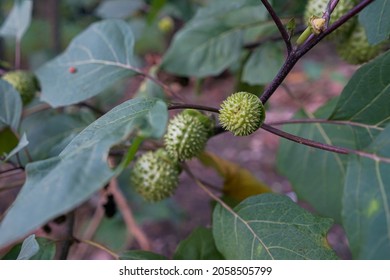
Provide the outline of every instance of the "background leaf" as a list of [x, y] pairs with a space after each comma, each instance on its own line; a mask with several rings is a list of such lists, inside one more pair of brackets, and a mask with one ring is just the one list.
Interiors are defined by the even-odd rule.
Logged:
[[359, 14], [359, 21], [365, 28], [368, 40], [372, 45], [377, 44], [385, 40], [388, 40], [390, 35], [390, 17], [388, 16], [390, 13], [390, 0], [383, 0], [381, 1], [375, 1], [372, 3]]
[[342, 92], [337, 105], [330, 119], [335, 120], [346, 120], [383, 127], [390, 121], [390, 51], [389, 51], [359, 68], [350, 80]]
[[297, 205], [286, 196], [271, 194], [264, 194], [251, 197], [245, 200], [233, 209], [234, 212], [230, 212], [218, 204], [214, 210], [213, 219], [213, 232], [215, 241], [218, 249], [226, 259], [246, 259], [250, 260], [257, 259], [334, 259], [337, 257], [327, 243], [326, 234], [332, 224], [331, 219], [316, 217]]
[[10, 37], [14, 37], [18, 41], [20, 41], [27, 30], [30, 24], [33, 4], [33, 1], [29, 0], [15, 0], [14, 5], [10, 13], [3, 24], [0, 29], [0, 36]]
[[197, 13], [193, 19], [185, 25], [185, 27], [175, 34], [173, 41], [163, 58], [162, 67], [167, 71], [182, 76], [189, 76], [202, 77], [219, 74], [240, 58], [244, 35], [243, 30], [255, 23], [266, 19], [265, 8], [256, 1], [248, 0], [241, 0], [232, 2], [222, 1], [212, 1], [208, 7], [199, 9]]
[[220, 260], [224, 259], [222, 255], [218, 252], [215, 244], [211, 229], [199, 227], [194, 230], [188, 238], [180, 242], [177, 248], [173, 258], [177, 260]]
[[97, 16], [98, 16], [102, 18], [125, 18], [132, 15], [134, 13], [138, 10], [144, 5], [144, 1], [140, 0], [130, 0], [132, 1], [124, 0], [106, 0], [102, 2], [101, 2], [95, 12]]
[[[344, 191], [343, 206], [343, 224], [347, 234], [351, 250], [354, 258], [361, 259], [390, 259], [390, 253], [390, 163], [384, 161], [379, 158], [375, 160], [354, 156], [350, 161], [348, 165], [347, 173]], [[366, 150], [380, 157], [390, 158], [390, 124], [385, 129]]]
[[224, 179], [223, 192], [231, 198], [233, 198], [238, 201], [242, 201], [244, 199], [253, 195], [262, 194], [262, 193], [271, 192], [270, 188], [263, 183], [258, 180], [249, 170], [245, 169], [234, 163], [223, 159], [214, 154], [206, 152], [199, 156], [200, 161], [205, 165], [211, 167], [217, 171]]
[[263, 85], [269, 83], [275, 76], [284, 62], [284, 56], [282, 50], [281, 45], [276, 43], [266, 43], [252, 53], [249, 59], [244, 68], [242, 80], [252, 85]]
[[19, 93], [7, 82], [1, 79], [0, 80], [0, 127], [3, 125], [9, 125], [13, 130], [17, 130], [20, 121], [22, 110], [22, 102]]
[[[308, 202], [319, 214], [333, 218], [336, 222], [341, 223], [342, 198], [344, 183], [347, 168], [348, 156], [309, 147], [283, 139], [281, 139], [277, 155], [277, 168], [280, 173], [288, 178], [292, 185], [293, 189], [297, 194], [299, 199]], [[289, 133], [320, 142], [353, 149], [360, 149], [370, 144], [374, 137], [380, 133], [383, 129], [373, 126], [362, 126], [327, 124], [322, 123], [310, 124], [304, 123], [302, 124], [296, 124], [286, 125], [282, 128]], [[299, 112], [293, 117], [298, 119], [315, 118], [319, 118], [326, 119], [332, 111], [334, 107], [334, 101], [330, 102], [313, 115], [303, 112]]]
[[[98, 94], [108, 87], [116, 81], [126, 76], [130, 76], [136, 74], [136, 60], [133, 55], [134, 39], [131, 28], [126, 22], [119, 20], [105, 20], [92, 25], [74, 39], [63, 54], [50, 61], [38, 69], [37, 73], [42, 89], [42, 100], [55, 107], [67, 105], [79, 102]], [[70, 68], [75, 67], [75, 73], [71, 73]]]
[[[107, 166], [107, 157], [110, 147], [128, 137], [130, 133], [137, 133], [140, 129], [145, 137], [154, 137], [158, 138], [162, 136], [160, 128], [156, 133], [151, 127], [166, 126], [167, 118], [167, 109], [165, 103], [156, 99], [144, 99], [140, 98], [127, 101], [116, 107], [90, 125], [71, 141], [58, 157], [54, 157], [47, 160], [36, 162], [26, 165], [27, 179], [18, 196], [0, 224], [0, 247], [15, 241], [46, 222], [72, 209], [87, 199], [100, 188], [104, 186], [116, 172]], [[161, 111], [159, 119], [150, 118], [150, 110]], [[148, 123], [151, 121], [158, 122], [153, 124]]]

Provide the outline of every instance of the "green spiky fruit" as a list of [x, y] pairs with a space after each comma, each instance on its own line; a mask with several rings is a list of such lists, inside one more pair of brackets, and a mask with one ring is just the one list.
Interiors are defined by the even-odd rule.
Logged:
[[358, 65], [369, 61], [379, 55], [383, 49], [383, 44], [374, 45], [370, 45], [369, 43], [363, 26], [357, 25], [348, 39], [340, 42], [337, 46], [337, 51], [340, 57], [348, 63]]
[[264, 107], [262, 103], [257, 96], [251, 93], [245, 92], [237, 92], [230, 96], [222, 103], [220, 111], [219, 118], [221, 124], [223, 128], [227, 130], [232, 132], [235, 136], [245, 136], [250, 134], [256, 131], [261, 126], [264, 121], [265, 117], [265, 111]]
[[[329, 0], [309, 0], [305, 8], [304, 16], [305, 20], [309, 20], [313, 16], [322, 17], [327, 8]], [[330, 25], [356, 5], [358, 1], [356, 0], [340, 0], [333, 12], [332, 12], [330, 20]], [[332, 38], [335, 38], [337, 36], [347, 36], [350, 32], [356, 23], [356, 18], [352, 18], [352, 19], [348, 21], [339, 28], [332, 33]]]
[[171, 158], [166, 151], [162, 149], [155, 150], [144, 153], [135, 163], [131, 173], [131, 181], [136, 191], [148, 201], [153, 202], [159, 201], [169, 197], [173, 194], [178, 185], [179, 175], [181, 171], [179, 163]]
[[200, 154], [204, 149], [207, 142], [213, 131], [213, 123], [211, 119], [197, 110], [187, 109], [177, 115], [169, 122], [164, 139], [165, 146], [168, 153], [171, 157], [180, 161], [187, 160]]
[[18, 70], [16, 71], [11, 71], [6, 74], [1, 78], [11, 84], [19, 93], [22, 99], [23, 105], [27, 105], [32, 101], [35, 96], [37, 90], [39, 90], [38, 80], [36, 79], [35, 75], [27, 71]]

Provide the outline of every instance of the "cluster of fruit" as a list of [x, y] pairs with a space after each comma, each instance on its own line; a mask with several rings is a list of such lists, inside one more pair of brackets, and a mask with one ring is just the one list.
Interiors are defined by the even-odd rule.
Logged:
[[[210, 118], [199, 111], [191, 109], [186, 109], [169, 121], [164, 140], [164, 147], [157, 150], [147, 152], [137, 159], [133, 167], [131, 177], [132, 184], [137, 192], [143, 196], [147, 201], [157, 201], [170, 197], [177, 188], [181, 167], [181, 162], [185, 161], [197, 156], [203, 151], [208, 140], [214, 133], [214, 121]], [[220, 122], [223, 128], [230, 131], [237, 136], [243, 136], [251, 134], [259, 128], [265, 119], [265, 110], [259, 98], [253, 94], [245, 92], [239, 92], [232, 95], [225, 100], [221, 106], [219, 117]]]
[[[354, 17], [333, 32], [329, 39], [336, 43], [336, 48], [337, 52], [342, 59], [351, 64], [361, 64], [369, 61], [377, 56], [383, 49], [383, 44], [373, 45], [369, 43], [363, 26], [359, 24], [357, 17]], [[306, 20], [314, 16], [317, 17], [322, 17], [327, 8], [329, 0], [309, 0], [306, 6], [304, 15]], [[331, 25], [333, 23], [354, 7], [360, 1], [356, 0], [341, 0], [331, 14], [330, 23]]]

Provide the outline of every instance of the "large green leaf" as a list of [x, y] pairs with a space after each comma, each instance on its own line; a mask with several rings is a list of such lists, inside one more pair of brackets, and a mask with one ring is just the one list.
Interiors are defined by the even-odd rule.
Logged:
[[11, 127], [12, 129], [17, 130], [20, 121], [22, 110], [22, 102], [19, 93], [7, 82], [1, 79], [0, 80], [0, 125], [6, 125]]
[[133, 54], [134, 40], [133, 34], [129, 24], [121, 20], [106, 20], [93, 24], [73, 40], [64, 53], [42, 66], [37, 72], [42, 88], [42, 100], [47, 102], [54, 107], [72, 104], [79, 102], [98, 94], [118, 80], [126, 76], [130, 76], [136, 74], [136, 60]]
[[348, 165], [347, 173], [344, 191], [343, 206], [343, 223], [354, 258], [361, 259], [390, 259], [390, 164], [379, 157], [390, 158], [390, 124], [385, 129], [365, 151], [375, 154], [378, 158], [374, 160], [355, 156], [351, 159]]
[[18, 196], [0, 224], [0, 247], [15, 241], [24, 236], [29, 232], [47, 222], [51, 219], [72, 209], [87, 199], [95, 192], [106, 184], [116, 173], [107, 166], [107, 157], [110, 147], [126, 138], [132, 133], [140, 133], [146, 137], [161, 137], [168, 118], [166, 104], [156, 99], [146, 99], [140, 98], [127, 101], [116, 107], [90, 125], [74, 138], [58, 156], [42, 161], [36, 162], [26, 165], [27, 179]]
[[163, 59], [162, 67], [166, 70], [177, 75], [203, 77], [210, 75], [215, 75], [220, 73], [240, 58], [243, 39], [243, 30], [248, 27], [265, 19], [266, 15], [264, 9], [258, 1], [248, 0], [242, 0], [238, 1], [213, 1], [210, 6], [200, 9], [193, 19], [187, 23], [185, 27], [176, 34], [171, 45]]
[[174, 259], [179, 260], [217, 260], [224, 259], [222, 255], [218, 251], [216, 247], [212, 233], [211, 229], [201, 228], [201, 227], [194, 230], [188, 238], [180, 242], [178, 246], [174, 255]]
[[213, 232], [215, 241], [218, 249], [226, 259], [334, 259], [337, 257], [327, 243], [326, 236], [327, 232], [332, 224], [331, 219], [318, 217], [313, 215], [297, 205], [289, 198], [285, 196], [272, 194], [262, 194], [264, 195], [253, 196], [245, 200], [233, 209], [233, 211], [229, 211], [220, 205], [216, 206], [213, 216]]
[[365, 28], [368, 40], [371, 44], [377, 44], [385, 40], [388, 40], [390, 35], [390, 16], [389, 18], [390, 10], [390, 0], [383, 0], [381, 1], [375, 1], [372, 3], [359, 14], [359, 20]]
[[26, 132], [30, 143], [29, 146], [29, 152], [34, 160], [38, 160], [47, 159], [47, 158], [57, 156], [78, 133], [93, 121], [93, 117], [87, 112], [83, 111], [70, 114], [63, 112], [57, 112], [57, 110], [47, 110], [42, 112], [31, 115], [24, 119], [21, 125], [21, 130]]
[[339, 99], [339, 101], [330, 119], [337, 120], [345, 120], [384, 127], [390, 120], [390, 50], [388, 52], [363, 66], [355, 73], [344, 89]]
[[23, 242], [16, 245], [1, 258], [7, 260], [25, 259], [36, 260], [50, 260], [54, 258], [56, 250], [56, 242], [52, 240], [46, 238], [40, 237], [35, 238], [34, 234], [27, 237]]
[[[337, 222], [341, 222], [342, 197], [348, 156], [338, 154], [309, 147], [290, 141], [283, 139], [280, 144], [277, 156], [277, 167], [280, 173], [288, 178], [292, 185], [293, 189], [301, 200], [307, 201], [316, 210], [321, 214], [332, 218]], [[364, 126], [342, 125], [318, 123], [314, 124], [301, 123], [303, 124], [297, 124], [285, 125], [282, 129], [292, 134], [324, 143], [354, 149], [360, 149], [370, 144], [374, 137], [382, 131], [381, 127], [369, 126]], [[303, 119], [311, 117], [324, 118], [326, 119], [334, 106], [334, 101], [330, 102], [312, 116], [301, 112], [296, 114], [294, 118]]]
[[11, 37], [17, 38], [16, 40], [20, 41], [30, 24], [33, 4], [33, 0], [16, 0], [13, 7], [5, 22], [3, 24], [0, 29], [0, 36]]

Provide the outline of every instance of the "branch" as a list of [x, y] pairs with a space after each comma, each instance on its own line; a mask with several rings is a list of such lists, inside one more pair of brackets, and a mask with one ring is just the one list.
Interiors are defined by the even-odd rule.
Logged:
[[286, 139], [297, 143], [316, 148], [327, 151], [329, 151], [341, 154], [348, 155], [352, 154], [378, 161], [390, 163], [390, 158], [382, 157], [378, 156], [374, 154], [362, 151], [355, 150], [347, 148], [330, 145], [304, 138], [282, 131], [271, 126], [267, 124], [263, 124], [261, 128], [267, 131]]
[[323, 39], [328, 35], [338, 28], [348, 20], [353, 17], [357, 14], [372, 2], [375, 0], [364, 0], [356, 6], [345, 14], [322, 33], [316, 36], [312, 35], [304, 44], [293, 50], [288, 56], [285, 62], [274, 79], [265, 90], [260, 98], [260, 99], [264, 105], [291, 71], [299, 59], [316, 45]]
[[362, 2], [357, 5], [341, 17], [330, 26], [323, 32], [317, 36], [313, 36], [312, 40], [309, 40], [297, 50], [296, 55], [300, 58], [310, 50], [316, 45], [323, 39], [342, 25], [350, 19], [356, 15], [366, 7], [374, 1], [375, 0], [363, 0]]
[[280, 19], [277, 15], [275, 11], [272, 7], [267, 0], [261, 0], [263, 4], [266, 8], [276, 25], [285, 43], [287, 50], [288, 54], [290, 54], [292, 50], [292, 45], [290, 39], [290, 37], [286, 29]]
[[127, 203], [126, 199], [120, 190], [115, 178], [110, 181], [109, 188], [122, 215], [125, 223], [128, 229], [128, 231], [132, 233], [142, 249], [145, 250], [150, 250], [151, 246], [150, 243], [145, 234], [135, 221], [132, 211]]
[[219, 109], [211, 107], [201, 105], [191, 104], [172, 104], [168, 106], [168, 110], [183, 109], [196, 109], [198, 110], [211, 112], [215, 113], [219, 113]]
[[59, 259], [62, 260], [66, 260], [68, 256], [70, 249], [73, 244], [74, 240], [73, 231], [74, 231], [75, 219], [75, 211], [71, 211], [67, 216], [67, 226], [66, 233], [67, 237], [61, 247]]

